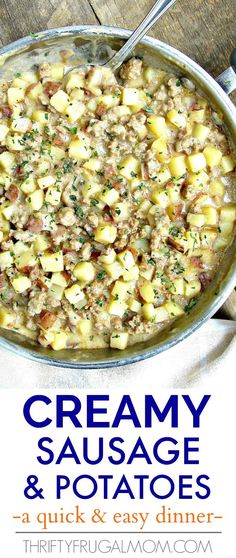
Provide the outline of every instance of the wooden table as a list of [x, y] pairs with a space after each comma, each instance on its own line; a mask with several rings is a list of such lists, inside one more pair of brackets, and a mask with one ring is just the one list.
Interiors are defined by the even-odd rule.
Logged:
[[[235, 22], [236, 18], [236, 0], [177, 0], [176, 4], [163, 17], [156, 25], [150, 34], [176, 47], [196, 61], [215, 77], [219, 74], [229, 65], [229, 58], [232, 48], [236, 46]], [[0, 43], [4, 45], [23, 36], [43, 29], [76, 24], [102, 24], [134, 28], [153, 4], [155, 0], [0, 0]], [[224, 306], [221, 315], [236, 318], [236, 295], [235, 290]], [[236, 92], [231, 97], [236, 103]]]

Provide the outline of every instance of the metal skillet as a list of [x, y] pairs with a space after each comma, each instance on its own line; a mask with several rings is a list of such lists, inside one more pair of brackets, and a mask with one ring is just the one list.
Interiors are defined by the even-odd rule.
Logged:
[[[214, 280], [190, 314], [183, 317], [159, 334], [135, 345], [127, 347], [122, 353], [111, 349], [87, 350], [65, 350], [57, 353], [39, 346], [15, 333], [5, 330], [1, 330], [0, 345], [4, 348], [18, 355], [51, 365], [69, 368], [83, 368], [87, 369], [112, 367], [130, 364], [155, 355], [170, 348], [191, 334], [215, 313], [224, 302], [236, 284], [236, 237], [234, 242], [228, 250], [224, 257]], [[16, 68], [29, 67], [37, 63], [45, 52], [49, 53], [54, 50], [73, 47], [77, 50], [79, 55], [88, 51], [90, 59], [97, 63], [102, 63], [104, 58], [110, 58], [106, 52], [117, 51], [120, 47], [130, 36], [131, 32], [125, 29], [102, 26], [77, 26], [54, 29], [42, 32], [35, 37], [26, 37], [1, 49], [0, 56], [1, 72], [13, 73]], [[133, 53], [144, 58], [147, 63], [175, 72], [180, 77], [184, 76], [193, 81], [198, 88], [209, 100], [213, 106], [224, 114], [225, 124], [232, 142], [236, 150], [236, 110], [226, 93], [231, 91], [236, 87], [235, 64], [235, 50], [231, 61], [232, 67], [222, 74], [219, 78], [219, 83], [223, 86], [224, 92], [219, 84], [196, 63], [177, 50], [155, 39], [146, 37], [139, 44]], [[96, 52], [100, 53], [97, 58]]]

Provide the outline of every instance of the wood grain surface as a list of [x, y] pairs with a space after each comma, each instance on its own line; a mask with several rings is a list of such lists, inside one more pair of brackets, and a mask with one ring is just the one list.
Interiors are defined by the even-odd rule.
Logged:
[[[236, 13], [236, 0], [177, 0], [176, 4], [168, 11], [149, 34], [174, 46], [192, 58], [214, 76], [220, 74], [229, 64], [229, 58], [232, 48], [236, 46], [236, 33], [235, 29]], [[35, 0], [0, 0], [0, 44], [4, 45], [25, 35], [49, 28], [77, 24], [100, 24], [126, 27], [131, 29], [135, 28], [153, 4], [155, 0]], [[221, 316], [236, 318], [236, 293], [234, 292], [222, 310]], [[236, 103], [236, 92], [231, 97]]]

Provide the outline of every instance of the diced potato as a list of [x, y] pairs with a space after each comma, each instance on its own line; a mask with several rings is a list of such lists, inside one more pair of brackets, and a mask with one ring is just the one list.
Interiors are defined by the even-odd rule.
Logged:
[[63, 254], [61, 250], [57, 252], [53, 253], [47, 253], [40, 257], [40, 262], [42, 267], [45, 272], [59, 272], [64, 270]]
[[85, 85], [85, 81], [84, 76], [78, 73], [74, 72], [73, 72], [69, 74], [69, 75], [66, 82], [66, 88], [67, 92], [69, 92], [75, 88], [77, 88], [79, 89], [84, 87]]
[[119, 105], [120, 101], [120, 96], [116, 96], [112, 94], [104, 94], [100, 96], [98, 99], [100, 105], [100, 103], [108, 109], [116, 106]]
[[207, 145], [203, 151], [203, 153], [205, 157], [207, 165], [210, 167], [218, 166], [220, 164], [222, 157], [222, 152], [218, 149], [211, 145]]
[[34, 178], [30, 176], [20, 185], [21, 190], [26, 194], [30, 194], [34, 192], [37, 188], [37, 184], [35, 178]]
[[185, 155], [177, 155], [173, 157], [172, 158], [169, 164], [169, 168], [172, 176], [178, 178], [182, 176], [186, 173], [187, 167], [186, 163], [186, 159]]
[[49, 187], [46, 193], [45, 198], [46, 202], [47, 202], [53, 206], [58, 206], [61, 200], [61, 196], [62, 192], [61, 192], [60, 188], [55, 185], [56, 186], [53, 186]]
[[51, 347], [56, 351], [58, 350], [62, 350], [66, 348], [68, 339], [68, 334], [65, 332], [62, 331], [58, 332], [54, 332], [54, 339], [51, 343]]
[[112, 278], [114, 280], [118, 279], [122, 274], [123, 276], [124, 269], [117, 260], [112, 263], [110, 264], [104, 264], [104, 268], [108, 276]]
[[187, 218], [187, 222], [192, 225], [198, 227], [202, 227], [205, 223], [205, 215], [203, 214], [197, 213], [199, 214], [188, 213]]
[[133, 267], [128, 270], [128, 271], [123, 269], [123, 277], [124, 281], [130, 281], [137, 280], [139, 276], [139, 269], [138, 265], [134, 265]]
[[32, 112], [31, 119], [36, 122], [37, 122], [43, 126], [49, 125], [48, 124], [49, 112], [39, 109], [37, 109]]
[[150, 303], [154, 303], [155, 301], [155, 291], [152, 284], [150, 282], [146, 281], [139, 287], [139, 290], [142, 297], [145, 301], [146, 302]]
[[38, 78], [36, 72], [29, 70], [27, 70], [21, 73], [21, 79], [22, 79], [28, 83], [30, 84], [39, 82], [38, 81]]
[[31, 287], [31, 280], [26, 276], [22, 274], [16, 276], [15, 275], [11, 281], [13, 287], [16, 292], [21, 294]]
[[171, 109], [167, 114], [167, 119], [178, 128], [185, 128], [186, 124], [186, 116], [175, 109]]
[[190, 170], [194, 173], [196, 173], [206, 168], [206, 159], [203, 153], [197, 152], [199, 153], [194, 153], [190, 155], [187, 156], [187, 163]]
[[116, 253], [114, 249], [110, 249], [108, 253], [100, 256], [99, 259], [102, 263], [107, 264], [111, 264], [115, 261], [116, 257]]
[[100, 243], [105, 244], [111, 244], [115, 241], [117, 234], [117, 230], [115, 226], [113, 225], [104, 225], [106, 224], [99, 226], [95, 229], [95, 240]]
[[207, 184], [208, 180], [209, 182], [209, 177], [207, 173], [203, 170], [196, 173], [189, 173], [187, 179], [189, 184], [191, 184], [197, 187], [203, 185]]
[[28, 196], [27, 200], [31, 208], [35, 211], [39, 211], [41, 208], [43, 204], [44, 198], [44, 193], [42, 190], [38, 189], [35, 190], [35, 191], [30, 194], [30, 196]]
[[220, 179], [216, 179], [211, 183], [209, 188], [209, 192], [211, 196], [216, 196], [223, 197], [225, 192], [225, 187], [224, 185]]
[[184, 314], [184, 310], [178, 303], [171, 301], [167, 302], [164, 305], [165, 310], [167, 311], [170, 317], [176, 317], [180, 316]]
[[163, 185], [171, 179], [171, 173], [168, 167], [165, 168], [164, 166], [156, 175], [155, 183], [156, 181], [158, 184], [159, 185]]
[[233, 157], [231, 156], [223, 156], [222, 159], [221, 163], [223, 170], [224, 174], [228, 173], [233, 171], [235, 166], [235, 161]]
[[9, 131], [9, 127], [3, 124], [0, 124], [0, 141], [1, 143], [5, 140], [6, 136], [7, 135]]
[[169, 319], [169, 314], [167, 310], [164, 305], [155, 308], [155, 313], [153, 319], [153, 323], [156, 323], [154, 324], [160, 323]]
[[144, 304], [143, 304], [142, 308], [142, 312], [145, 319], [145, 320], [150, 321], [152, 321], [154, 317], [155, 313], [155, 309], [153, 303], [148, 303], [148, 302]]
[[139, 100], [139, 90], [135, 88], [130, 88], [124, 87], [122, 93], [122, 97], [121, 101], [123, 105], [127, 105], [128, 106], [137, 104]]
[[116, 316], [123, 317], [124, 314], [127, 309], [127, 304], [123, 301], [114, 299], [110, 301], [108, 305], [107, 310], [110, 315], [114, 315]]
[[166, 208], [169, 204], [169, 198], [167, 190], [161, 190], [157, 188], [153, 190], [151, 194], [151, 199], [153, 202], [154, 203], [161, 206], [162, 208]]
[[13, 265], [14, 261], [12, 254], [9, 250], [5, 251], [0, 252], [0, 267], [2, 270], [10, 267]]
[[219, 251], [223, 250], [228, 246], [229, 242], [229, 237], [224, 237], [220, 235], [216, 240], [214, 244], [214, 249], [215, 251]]
[[86, 136], [82, 136], [79, 138], [71, 141], [69, 145], [69, 156], [70, 158], [78, 160], [78, 161], [85, 160], [89, 159], [91, 154], [90, 148], [90, 144], [89, 140]]
[[51, 65], [51, 75], [53, 79], [58, 80], [62, 80], [62, 79], [64, 75], [64, 65], [61, 63], [55, 63]]
[[80, 334], [84, 336], [86, 336], [90, 334], [92, 329], [92, 321], [89, 319], [80, 319], [77, 325], [77, 329]]
[[[178, 202], [180, 202], [181, 193], [180, 192], [180, 187], [176, 185], [174, 186], [171, 185], [166, 187], [166, 192], [167, 190], [169, 200], [172, 204], [173, 211], [173, 215], [176, 214], [176, 209], [175, 204]], [[171, 206], [170, 205], [167, 211], [169, 210]]]
[[50, 245], [50, 241], [45, 235], [41, 234], [37, 236], [37, 237], [33, 244], [33, 248], [36, 255], [45, 251], [48, 249]]
[[11, 125], [11, 129], [13, 132], [26, 133], [29, 127], [30, 123], [30, 119], [26, 117], [16, 117], [18, 118], [14, 118]]
[[136, 158], [131, 155], [129, 155], [129, 156], [122, 161], [121, 160], [120, 167], [120, 174], [125, 178], [128, 180], [132, 180], [132, 178], [138, 175], [140, 170], [140, 164], [139, 162]]
[[11, 151], [22, 151], [25, 149], [25, 145], [23, 141], [22, 143], [22, 136], [18, 134], [14, 134], [12, 135], [8, 135], [6, 139], [6, 144], [7, 148]]
[[102, 161], [97, 158], [93, 157], [91, 157], [88, 161], [87, 160], [83, 166], [83, 168], [90, 170], [97, 172], [95, 171], [101, 171], [103, 165]]
[[51, 145], [50, 149], [50, 153], [51, 159], [56, 161], [64, 159], [65, 155], [65, 150], [62, 149], [62, 148], [52, 145]]
[[12, 325], [13, 325], [14, 321], [15, 321], [16, 315], [14, 312], [9, 309], [4, 307], [0, 307], [0, 327], [6, 328]]
[[154, 151], [158, 160], [158, 161], [163, 162], [169, 158], [167, 143], [165, 138], [161, 137], [160, 137], [153, 142], [151, 147], [152, 151]]
[[[81, 89], [75, 88], [71, 90], [70, 95], [70, 100], [72, 100], [83, 101], [85, 97], [85, 92]], [[96, 103], [96, 99], [91, 99], [88, 104], [92, 101], [95, 100]]]
[[62, 286], [57, 285], [52, 283], [49, 288], [48, 293], [49, 296], [52, 297], [57, 300], [60, 301], [62, 300], [64, 292], [64, 287]]
[[205, 216], [205, 224], [208, 225], [212, 225], [212, 226], [217, 224], [219, 219], [218, 212], [216, 208], [212, 206], [203, 206], [202, 209], [202, 211]]
[[7, 91], [7, 98], [9, 106], [12, 107], [20, 102], [22, 102], [24, 99], [24, 92], [22, 89], [13, 87], [9, 87]]
[[145, 216], [148, 212], [152, 205], [150, 201], [146, 199], [144, 199], [140, 205], [138, 211], [138, 215], [142, 215], [141, 214]]
[[94, 197], [101, 192], [101, 185], [98, 183], [94, 182], [88, 182], [82, 185], [81, 190], [81, 192], [83, 196], [85, 199], [88, 198]]
[[113, 207], [114, 213], [114, 220], [115, 222], [119, 222], [127, 220], [129, 215], [128, 214], [128, 206], [126, 202], [117, 202], [119, 203], [115, 203]]
[[180, 277], [175, 279], [174, 279], [172, 283], [171, 282], [170, 291], [174, 294], [179, 295], [183, 295], [184, 293], [184, 281], [182, 277]]
[[38, 186], [42, 189], [47, 188], [51, 186], [55, 183], [56, 179], [54, 176], [50, 175], [46, 175], [46, 176], [37, 179]]
[[53, 272], [51, 280], [53, 285], [57, 285], [62, 287], [65, 288], [67, 287], [68, 282], [63, 273], [59, 272]]
[[156, 115], [150, 116], [152, 115], [149, 115], [147, 120], [147, 124], [148, 128], [153, 134], [155, 136], [158, 138], [162, 137], [166, 137], [167, 133], [167, 128], [165, 118], [161, 116]]
[[140, 302], [134, 298], [132, 297], [130, 297], [127, 302], [129, 308], [132, 312], [139, 313], [142, 307]]
[[196, 123], [194, 126], [193, 131], [193, 135], [200, 143], [204, 143], [210, 132], [210, 128], [199, 123]]
[[200, 247], [200, 237], [198, 232], [190, 229], [189, 231], [186, 231], [185, 235], [188, 245], [189, 252], [191, 252], [196, 248]]
[[85, 298], [84, 292], [83, 291], [80, 286], [80, 285], [75, 283], [70, 287], [66, 289], [65, 290], [64, 292], [65, 296], [70, 303], [72, 304], [76, 304]]
[[194, 111], [190, 111], [190, 117], [189, 115], [190, 122], [195, 122], [199, 123], [203, 122], [205, 118], [205, 108], [202, 108]]
[[99, 195], [99, 199], [104, 203], [107, 205], [111, 206], [115, 204], [118, 201], [119, 197], [119, 192], [114, 188], [110, 188], [112, 189], [107, 188], [107, 189], [102, 190], [101, 194]]
[[[203, 247], [206, 248], [212, 247], [217, 237], [217, 232], [210, 229], [209, 230], [205, 229], [204, 231], [200, 233], [201, 242]], [[198, 247], [197, 245], [196, 247]]]
[[117, 258], [122, 265], [126, 270], [129, 270], [131, 268], [135, 265], [135, 260], [134, 260], [132, 252], [131, 252], [128, 250], [124, 250], [117, 255]]
[[84, 103], [80, 102], [76, 100], [74, 100], [70, 102], [66, 109], [65, 114], [71, 124], [75, 123], [78, 119], [79, 120], [84, 113], [86, 108]]
[[149, 281], [150, 280], [152, 279], [153, 275], [153, 266], [150, 265], [149, 268], [145, 269], [146, 270], [141, 270], [139, 271], [140, 275], [140, 276]]
[[5, 218], [6, 220], [11, 221], [11, 219], [14, 214], [16, 207], [17, 206], [13, 203], [10, 203], [6, 202], [2, 207], [2, 214]]
[[228, 221], [233, 222], [236, 218], [236, 204], [227, 204], [223, 206], [222, 205], [221, 211], [220, 218], [221, 216], [221, 221]]
[[112, 296], [116, 299], [114, 300], [125, 300], [130, 293], [129, 292], [130, 287], [130, 283], [119, 280], [117, 280], [114, 285], [111, 292]]
[[62, 90], [59, 90], [51, 97], [50, 102], [51, 106], [56, 109], [56, 111], [62, 114], [66, 113], [67, 108], [70, 102], [69, 96]]
[[30, 90], [27, 94], [27, 95], [32, 101], [36, 101], [38, 98], [43, 92], [43, 87], [41, 83], [42, 82], [38, 82], [34, 87], [30, 89]]
[[28, 249], [26, 252], [24, 252], [18, 256], [16, 258], [16, 267], [19, 269], [23, 268], [26, 266], [33, 267], [37, 264], [37, 260], [34, 254]]
[[185, 283], [185, 287], [184, 288], [185, 292], [185, 296], [188, 298], [191, 298], [195, 296], [200, 293], [201, 289], [201, 283], [197, 278], [196, 280]]
[[87, 284], [92, 282], [94, 280], [95, 276], [95, 269], [92, 263], [87, 261], [85, 262], [80, 262], [74, 267], [73, 272], [74, 275], [79, 281], [84, 282]]
[[129, 335], [127, 332], [113, 331], [110, 337], [110, 347], [113, 348], [121, 350], [123, 350], [127, 347]]
[[0, 154], [0, 168], [2, 168], [6, 173], [11, 174], [12, 174], [13, 170], [14, 170], [15, 158], [14, 154], [7, 151], [4, 151], [4, 152]]

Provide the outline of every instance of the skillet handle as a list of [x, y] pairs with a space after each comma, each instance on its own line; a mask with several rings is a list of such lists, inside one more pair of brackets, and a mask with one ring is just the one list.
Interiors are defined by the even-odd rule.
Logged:
[[227, 94], [231, 93], [235, 88], [236, 90], [236, 48], [234, 48], [231, 54], [230, 59], [230, 67], [228, 68], [216, 78], [217, 83], [218, 83]]

